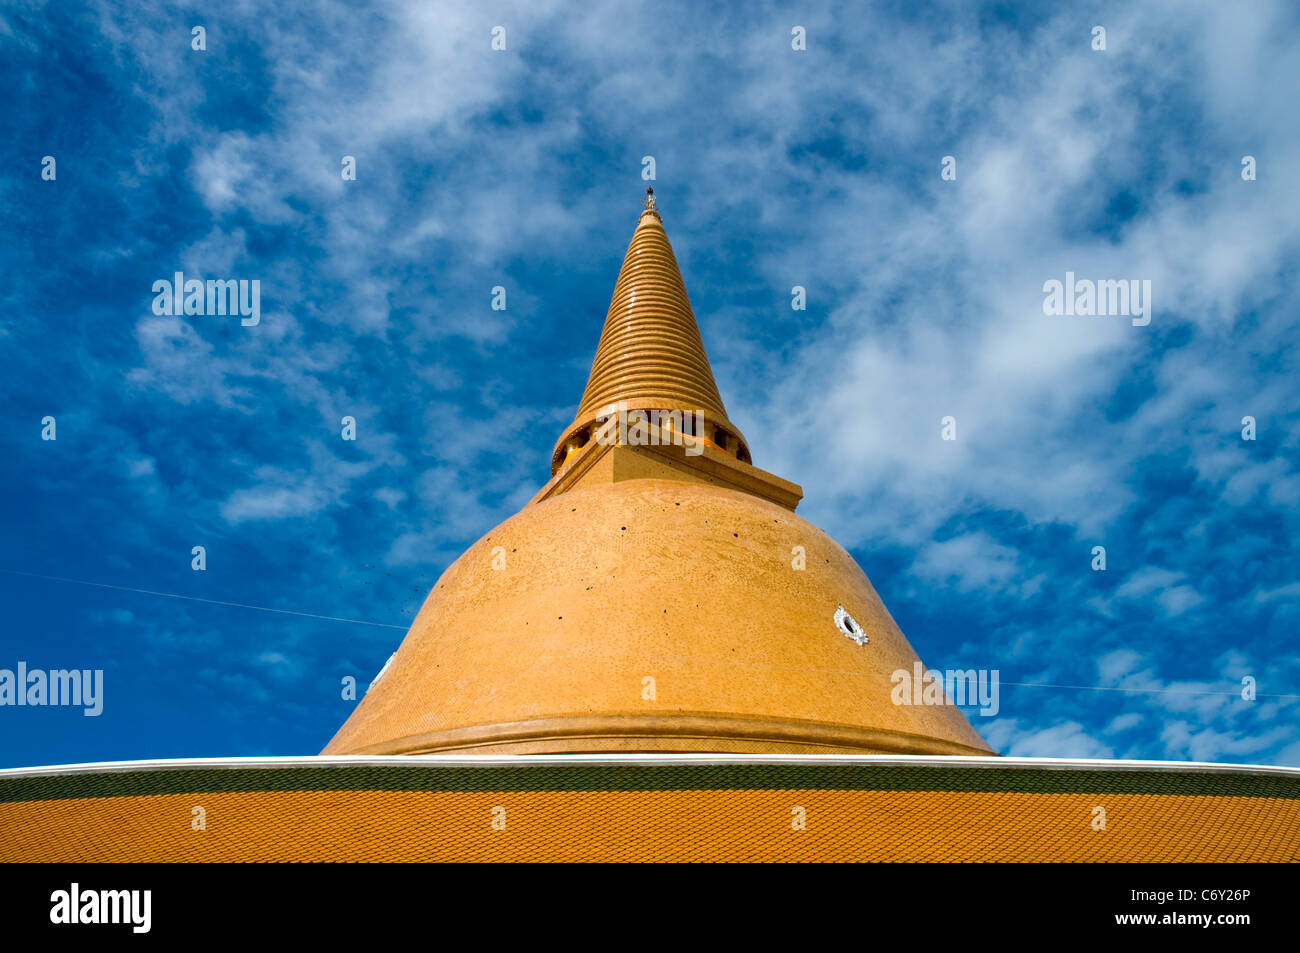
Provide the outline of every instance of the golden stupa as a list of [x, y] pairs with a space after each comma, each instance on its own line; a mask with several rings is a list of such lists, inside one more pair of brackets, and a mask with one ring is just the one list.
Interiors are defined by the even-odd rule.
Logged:
[[624, 259], [577, 416], [555, 445], [551, 479], [524, 508], [469, 548], [437, 581], [397, 652], [322, 754], [539, 753], [615, 751], [990, 754], [990, 749], [955, 706], [896, 706], [891, 700], [891, 672], [912, 671], [917, 656], [855, 560], [827, 534], [795, 514], [801, 488], [751, 465], [745, 438], [726, 415], [682, 279], [651, 190]]

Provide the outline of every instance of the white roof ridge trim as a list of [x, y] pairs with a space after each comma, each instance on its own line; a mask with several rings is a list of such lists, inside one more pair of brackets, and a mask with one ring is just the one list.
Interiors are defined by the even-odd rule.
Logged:
[[563, 765], [735, 765], [756, 764], [779, 765], [867, 765], [1070, 770], [1155, 771], [1286, 776], [1300, 778], [1300, 767], [1210, 762], [973, 756], [870, 754], [858, 755], [685, 753], [681, 754], [420, 755], [272, 756], [141, 760], [71, 764], [0, 769], [0, 780], [25, 777], [121, 772], [141, 770], [318, 768], [368, 766], [389, 766], [443, 768]]

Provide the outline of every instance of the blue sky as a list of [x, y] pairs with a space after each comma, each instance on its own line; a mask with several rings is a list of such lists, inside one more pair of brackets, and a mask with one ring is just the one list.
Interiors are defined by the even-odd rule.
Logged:
[[[1002, 754], [1300, 763], [1299, 420], [1295, 284], [1300, 253], [1300, 14], [1292, 4], [1033, 4], [715, 5], [699, 3], [360, 4], [50, 4], [17, 2], [0, 13], [3, 101], [0, 520], [0, 667], [104, 669], [105, 711], [95, 719], [67, 709], [0, 709], [0, 766], [137, 758], [316, 753], [350, 712], [339, 679], [366, 684], [396, 646], [433, 580], [468, 545], [518, 509], [548, 477], [549, 448], [576, 408], [642, 191], [642, 156], [656, 158], [656, 190], [730, 417], [747, 434], [756, 464], [804, 486], [802, 514], [850, 549], [929, 666], [1000, 670], [1001, 711], [974, 724]], [[180, 270], [190, 276], [260, 279], [262, 321], [153, 315], [151, 284]], [[1154, 319], [1044, 316], [1043, 284], [1065, 276], [1152, 280]], [[236, 603], [371, 623], [341, 622], [219, 604]], [[211, 603], [91, 586], [84, 582], [197, 597]], [[1257, 678], [1257, 700], [1235, 697], [1244, 675]], [[957, 418], [958, 440], [939, 440], [940, 418]], [[339, 439], [341, 416], [357, 418], [357, 441]], [[792, 286], [807, 287], [808, 310], [790, 309]], [[206, 546], [207, 571], [190, 570], [192, 546]], [[508, 310], [490, 310], [495, 285], [508, 288]], [[341, 179], [342, 155], [356, 156], [357, 181]], [[1090, 569], [1093, 546], [1107, 547], [1107, 571]], [[940, 179], [942, 156], [957, 158], [957, 180]], [[57, 441], [40, 439], [44, 416], [57, 418]], [[192, 26], [205, 26], [207, 50], [191, 50]], [[1242, 156], [1255, 156], [1259, 178], [1243, 181]], [[490, 50], [495, 25], [506, 26], [507, 50]], [[807, 50], [791, 50], [793, 26], [807, 29]], [[1091, 49], [1093, 26], [1107, 28], [1107, 50]], [[1257, 418], [1257, 440], [1240, 438], [1245, 415]], [[57, 179], [41, 180], [44, 155], [56, 157]]]

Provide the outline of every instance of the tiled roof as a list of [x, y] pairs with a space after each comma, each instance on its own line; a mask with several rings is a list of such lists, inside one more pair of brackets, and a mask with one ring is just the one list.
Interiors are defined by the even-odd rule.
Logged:
[[[319, 758], [135, 763], [0, 772], [0, 861], [368, 860], [887, 861], [1300, 861], [1300, 770], [1239, 766], [904, 756], [709, 756], [617, 756]], [[205, 829], [193, 829], [199, 806]]]

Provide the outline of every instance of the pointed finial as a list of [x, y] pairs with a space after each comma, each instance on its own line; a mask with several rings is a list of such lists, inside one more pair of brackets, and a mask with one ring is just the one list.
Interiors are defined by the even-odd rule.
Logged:
[[646, 192], [646, 196], [643, 202], [643, 211], [641, 214], [642, 220], [647, 216], [651, 216], [656, 220], [663, 221], [656, 206], [656, 199], [654, 193], [653, 187], [647, 187]]

